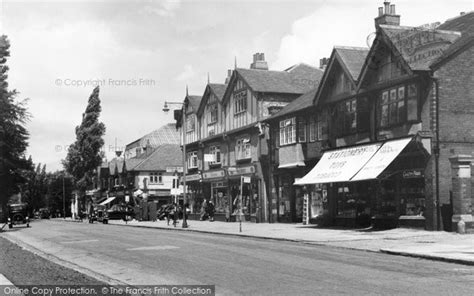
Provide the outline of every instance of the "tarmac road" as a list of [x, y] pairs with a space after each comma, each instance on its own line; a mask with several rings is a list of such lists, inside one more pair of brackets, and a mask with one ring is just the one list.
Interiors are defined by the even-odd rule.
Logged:
[[222, 295], [332, 295], [336, 294], [363, 295], [391, 295], [395, 294], [412, 295], [474, 295], [474, 267], [377, 253], [302, 244], [298, 243], [208, 234], [202, 233], [128, 227], [109, 225], [40, 220], [34, 223], [32, 228], [4, 232], [2, 236], [45, 253], [54, 261], [67, 262], [71, 267], [94, 276], [98, 274], [116, 281], [133, 285], [216, 284], [216, 293]]

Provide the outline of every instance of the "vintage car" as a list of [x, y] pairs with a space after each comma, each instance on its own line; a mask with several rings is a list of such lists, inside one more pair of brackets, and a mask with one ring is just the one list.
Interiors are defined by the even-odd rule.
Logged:
[[7, 219], [8, 223], [8, 227], [12, 229], [13, 225], [26, 224], [27, 227], [30, 227], [29, 223], [30, 223], [29, 215], [28, 210], [29, 212], [28, 204], [26, 203], [19, 203], [15, 204], [8, 204], [7, 207], [7, 213], [8, 217]]
[[117, 204], [112, 206], [108, 211], [107, 209], [107, 216], [109, 220], [122, 220], [126, 221], [131, 220], [134, 216], [134, 212], [133, 207], [127, 205], [121, 204], [123, 205]]
[[42, 219], [50, 219], [51, 214], [49, 209], [47, 208], [40, 208], [39, 211], [39, 218]]
[[108, 224], [108, 217], [106, 209], [106, 207], [102, 205], [95, 205], [93, 209], [89, 215], [89, 223], [93, 223], [95, 221], [100, 222], [104, 224]]

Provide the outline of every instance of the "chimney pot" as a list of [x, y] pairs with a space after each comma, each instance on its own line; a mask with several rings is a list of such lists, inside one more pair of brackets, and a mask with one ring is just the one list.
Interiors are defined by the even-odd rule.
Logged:
[[395, 15], [396, 14], [395, 11], [395, 4], [391, 4], [390, 7], [390, 13], [391, 15]]
[[384, 5], [385, 9], [384, 14], [389, 15], [390, 13], [389, 8], [390, 10], [390, 2], [386, 1], [385, 0]]
[[268, 70], [268, 65], [266, 61], [265, 60], [264, 53], [255, 53], [253, 56], [253, 62], [250, 66], [251, 69], [266, 70]]
[[378, 10], [378, 15], [379, 17], [383, 15], [383, 7], [379, 7]]

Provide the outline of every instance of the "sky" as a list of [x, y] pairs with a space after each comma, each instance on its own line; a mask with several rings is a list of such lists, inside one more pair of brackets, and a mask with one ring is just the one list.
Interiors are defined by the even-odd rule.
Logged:
[[[90, 94], [95, 86], [99, 84], [102, 109], [100, 119], [106, 126], [104, 151], [110, 160], [114, 156], [115, 147], [121, 150], [129, 143], [173, 120], [172, 113], [166, 115], [162, 110], [165, 100], [180, 102], [184, 99], [187, 86], [191, 95], [202, 95], [209, 76], [211, 83], [223, 83], [229, 69], [233, 69], [236, 60], [237, 67], [249, 68], [254, 53], [263, 52], [271, 70], [282, 70], [301, 62], [319, 67], [319, 59], [329, 56], [334, 45], [367, 47], [375, 30], [374, 21], [383, 0], [342, 1], [298, 0], [171, 0], [155, 1], [151, 0], [45, 1], [32, 0], [14, 1], [0, 0], [0, 31], [9, 37], [11, 56], [7, 62], [9, 69], [9, 87], [19, 92], [18, 100], [29, 98], [28, 107], [32, 116], [27, 125], [30, 135], [27, 156], [31, 155], [35, 163], [46, 164], [48, 171], [62, 170], [61, 160], [66, 157], [67, 146], [75, 141], [75, 127], [79, 125]], [[443, 21], [473, 9], [473, 0], [399, 0], [394, 2], [397, 14], [401, 15], [401, 25], [414, 26]]]

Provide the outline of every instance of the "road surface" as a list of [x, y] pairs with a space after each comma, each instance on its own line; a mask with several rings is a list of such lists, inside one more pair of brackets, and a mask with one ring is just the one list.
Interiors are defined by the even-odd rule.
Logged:
[[216, 285], [216, 294], [221, 295], [374, 295], [402, 294], [407, 295], [474, 295], [474, 267], [398, 256], [289, 242], [188, 232], [109, 225], [40, 220], [32, 224], [32, 228], [15, 229], [1, 234], [5, 237], [45, 253], [54, 261], [59, 261], [91, 275], [99, 275], [132, 285], [178, 285], [187, 284]]

